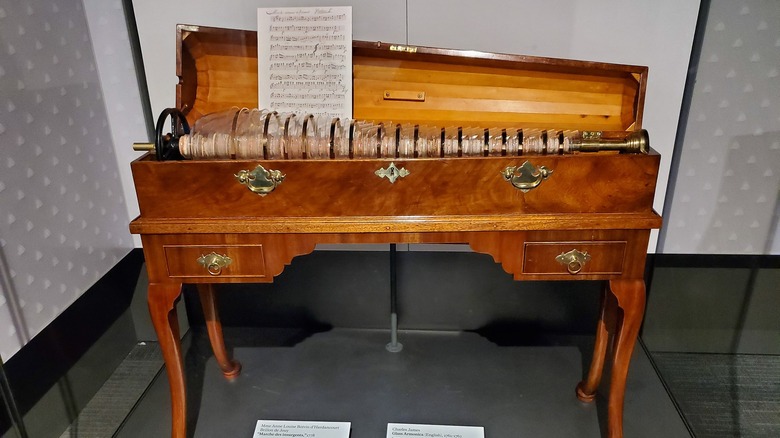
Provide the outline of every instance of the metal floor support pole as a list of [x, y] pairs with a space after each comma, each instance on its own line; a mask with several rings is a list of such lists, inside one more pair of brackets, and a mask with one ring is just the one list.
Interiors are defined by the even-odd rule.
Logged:
[[398, 340], [398, 328], [397, 305], [397, 269], [396, 271], [397, 261], [396, 244], [390, 244], [390, 308], [391, 342], [386, 345], [386, 349], [390, 352], [396, 353], [402, 351], [403, 345]]

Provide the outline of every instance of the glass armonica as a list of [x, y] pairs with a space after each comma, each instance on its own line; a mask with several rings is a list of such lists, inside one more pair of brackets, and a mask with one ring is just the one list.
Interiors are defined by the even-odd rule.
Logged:
[[190, 133], [181, 137], [179, 144], [181, 154], [188, 159], [348, 159], [375, 158], [424, 158], [569, 154], [572, 150], [571, 145], [579, 141], [580, 132], [571, 130], [486, 128], [455, 126], [433, 126], [387, 121], [369, 121], [318, 116], [234, 107], [224, 111], [208, 114], [196, 121]]

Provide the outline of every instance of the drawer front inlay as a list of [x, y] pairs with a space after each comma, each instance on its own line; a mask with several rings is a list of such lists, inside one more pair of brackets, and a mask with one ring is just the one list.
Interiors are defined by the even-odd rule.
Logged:
[[[626, 247], [626, 241], [602, 241], [598, 242], [590, 241], [574, 241], [570, 242], [526, 242], [524, 248], [523, 273], [530, 274], [544, 274], [557, 275], [566, 274], [575, 277], [580, 274], [605, 274], [618, 275], [622, 273]], [[573, 251], [586, 255], [587, 261], [583, 260], [574, 270], [568, 263], [561, 263], [562, 255], [569, 254]]]
[[265, 259], [262, 245], [257, 244], [251, 245], [168, 245], [164, 247], [167, 266], [169, 276], [179, 278], [252, 277], [266, 277]]

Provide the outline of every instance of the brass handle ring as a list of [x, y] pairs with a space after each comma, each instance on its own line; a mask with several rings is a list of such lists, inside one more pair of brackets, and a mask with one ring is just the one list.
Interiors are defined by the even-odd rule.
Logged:
[[527, 160], [520, 166], [507, 166], [501, 173], [505, 180], [509, 182], [516, 188], [525, 193], [537, 187], [554, 172], [544, 166], [536, 167]]
[[246, 185], [251, 191], [263, 197], [273, 191], [284, 179], [287, 176], [278, 170], [266, 170], [262, 165], [258, 165], [253, 171], [243, 170], [234, 175], [239, 183]]
[[216, 276], [221, 274], [222, 268], [219, 264], [215, 263], [214, 263], [207, 265], [207, 270], [210, 275]]
[[586, 262], [590, 261], [591, 257], [587, 252], [583, 252], [573, 249], [571, 251], [558, 255], [555, 260], [566, 267], [568, 272], [573, 275], [579, 273], [583, 268]]
[[202, 255], [196, 260], [201, 266], [205, 267], [208, 273], [213, 276], [217, 276], [221, 274], [223, 269], [232, 263], [232, 259], [226, 255], [221, 255], [215, 252], [206, 255]]

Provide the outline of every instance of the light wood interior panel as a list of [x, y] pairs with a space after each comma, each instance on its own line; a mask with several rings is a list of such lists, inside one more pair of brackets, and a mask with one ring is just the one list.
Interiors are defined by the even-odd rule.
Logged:
[[[402, 60], [367, 56], [353, 58], [354, 116], [359, 119], [379, 120], [440, 125], [462, 124], [468, 120], [470, 126], [482, 127], [553, 128], [607, 130], [623, 131], [634, 121], [636, 82], [632, 75], [595, 75], [548, 72], [491, 66]], [[395, 90], [424, 93], [425, 101], [399, 100], [384, 100], [385, 90]]]
[[[440, 127], [453, 126], [488, 128], [526, 128], [624, 131], [641, 127], [641, 107], [643, 68], [637, 67], [519, 56], [476, 53], [470, 57], [462, 52], [440, 49], [423, 48], [417, 53], [392, 52], [387, 44], [355, 42], [353, 62], [353, 118], [386, 122], [423, 124]], [[191, 124], [203, 115], [235, 106], [253, 108], [258, 107], [257, 46], [255, 32], [205, 28], [195, 32], [183, 31], [180, 58], [178, 106], [183, 109]], [[385, 100], [384, 93], [388, 90], [403, 92], [422, 92], [426, 96], [421, 100]]]

